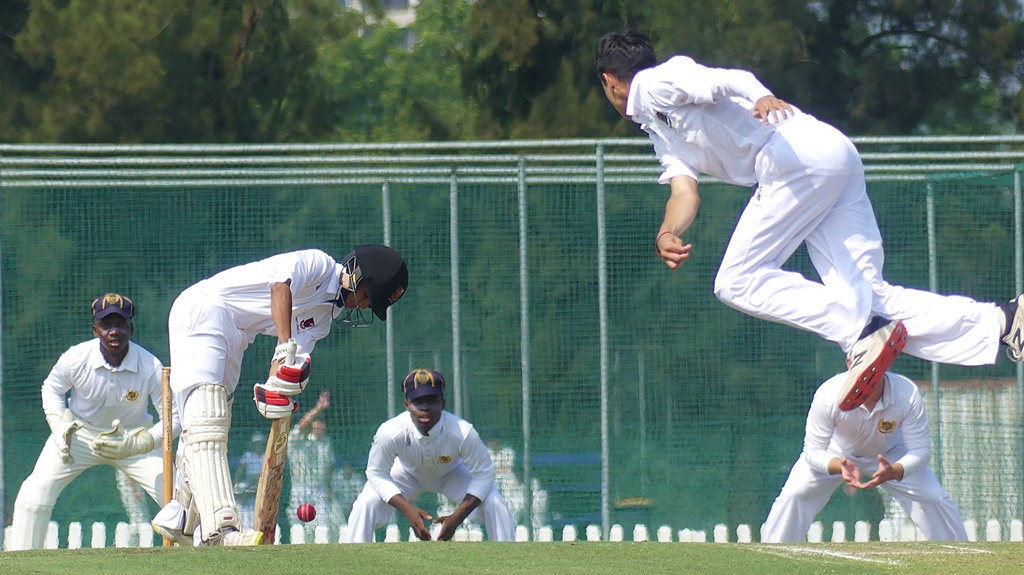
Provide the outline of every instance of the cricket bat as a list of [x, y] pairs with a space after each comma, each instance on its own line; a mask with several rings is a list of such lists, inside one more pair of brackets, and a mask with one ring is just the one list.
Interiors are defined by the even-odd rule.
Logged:
[[[257, 487], [254, 514], [254, 530], [264, 533], [262, 543], [273, 545], [275, 541], [283, 479], [291, 420], [291, 415], [273, 420], [268, 436], [266, 449]], [[289, 339], [285, 365], [294, 365], [297, 345], [294, 339]]]

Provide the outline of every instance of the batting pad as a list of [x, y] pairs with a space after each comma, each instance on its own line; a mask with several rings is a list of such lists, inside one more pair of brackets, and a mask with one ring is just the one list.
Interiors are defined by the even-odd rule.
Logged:
[[186, 399], [182, 411], [182, 430], [181, 437], [184, 445], [182, 473], [192, 493], [194, 504], [199, 514], [203, 537], [207, 541], [217, 538], [225, 527], [239, 528], [239, 524], [227, 456], [227, 445], [230, 414], [226, 388], [216, 384], [202, 384], [194, 389]]

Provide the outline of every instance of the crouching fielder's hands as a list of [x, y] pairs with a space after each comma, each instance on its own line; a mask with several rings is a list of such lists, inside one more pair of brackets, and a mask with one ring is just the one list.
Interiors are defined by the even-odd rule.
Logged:
[[120, 423], [115, 420], [113, 430], [99, 433], [90, 445], [91, 451], [96, 455], [110, 459], [124, 459], [152, 451], [155, 446], [155, 438], [146, 428], [140, 427], [124, 432], [120, 429]]
[[74, 460], [70, 454], [70, 448], [71, 442], [77, 430], [83, 427], [84, 423], [76, 418], [69, 408], [61, 416], [55, 413], [47, 414], [46, 419], [52, 433], [50, 439], [54, 444], [57, 449], [62, 462], [66, 464], [74, 463]]

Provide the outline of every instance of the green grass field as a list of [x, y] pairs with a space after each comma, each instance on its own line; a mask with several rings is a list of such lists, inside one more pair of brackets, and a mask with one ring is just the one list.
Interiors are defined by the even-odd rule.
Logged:
[[33, 574], [76, 575], [168, 575], [181, 574], [308, 575], [312, 573], [366, 575], [423, 573], [508, 575], [512, 574], [655, 575], [661, 574], [742, 575], [900, 574], [905, 575], [980, 574], [1018, 574], [1024, 571], [1024, 543], [870, 543], [767, 545], [758, 544], [585, 542], [565, 543], [416, 543], [345, 545], [306, 545], [241, 548], [172, 548], [33, 551], [0, 553], [0, 573], [7, 575]]

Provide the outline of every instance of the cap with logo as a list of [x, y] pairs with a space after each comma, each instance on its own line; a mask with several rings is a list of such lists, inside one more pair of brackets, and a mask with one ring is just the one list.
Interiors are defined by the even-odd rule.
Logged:
[[95, 299], [91, 305], [91, 309], [95, 319], [98, 320], [106, 317], [112, 314], [117, 314], [127, 319], [131, 319], [135, 314], [135, 306], [131, 299], [115, 293], [109, 293]]
[[421, 397], [429, 395], [435, 395], [442, 396], [445, 388], [445, 381], [443, 375], [436, 371], [431, 369], [416, 369], [409, 373], [404, 379], [402, 383], [402, 390], [408, 400], [414, 400]]
[[402, 297], [408, 286], [408, 272], [404, 259], [393, 249], [385, 245], [369, 244], [355, 247], [354, 251], [358, 271], [356, 281], [366, 285], [372, 311], [381, 321], [386, 321], [388, 308]]

